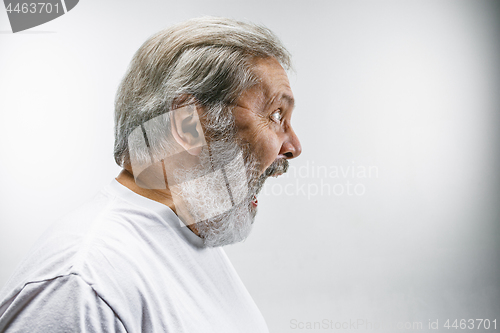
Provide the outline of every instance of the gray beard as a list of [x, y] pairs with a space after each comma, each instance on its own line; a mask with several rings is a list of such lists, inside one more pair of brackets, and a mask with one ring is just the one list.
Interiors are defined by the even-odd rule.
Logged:
[[[252, 203], [262, 188], [266, 179], [274, 174], [287, 172], [288, 162], [284, 159], [277, 160], [261, 175], [258, 161], [249, 148], [249, 144], [238, 143], [236, 139], [231, 140], [221, 140], [210, 143], [209, 149], [205, 146], [200, 155], [200, 166], [186, 170], [178, 170], [175, 174], [176, 181], [179, 185], [182, 199], [187, 208], [196, 221], [194, 225], [199, 236], [207, 247], [214, 247], [232, 244], [242, 241], [250, 234], [257, 210]], [[215, 170], [223, 170], [224, 181], [216, 177], [206, 177], [206, 175]], [[207, 212], [218, 212], [215, 216], [203, 218]], [[202, 181], [184, 181], [187, 179], [198, 179]], [[230, 201], [226, 200], [229, 191]]]

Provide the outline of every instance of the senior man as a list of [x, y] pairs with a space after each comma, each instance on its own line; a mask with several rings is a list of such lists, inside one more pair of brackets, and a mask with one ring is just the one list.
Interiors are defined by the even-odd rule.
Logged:
[[288, 160], [301, 154], [300, 144], [290, 124], [294, 101], [285, 69], [291, 67], [289, 54], [274, 34], [261, 26], [220, 18], [202, 18], [188, 21], [159, 32], [144, 43], [135, 55], [118, 91], [115, 108], [115, 161], [124, 168], [117, 178], [91, 201], [57, 223], [42, 237], [0, 294], [0, 332], [267, 332], [265, 321], [220, 246], [240, 241], [248, 237], [257, 209], [257, 195], [266, 178], [286, 172]]

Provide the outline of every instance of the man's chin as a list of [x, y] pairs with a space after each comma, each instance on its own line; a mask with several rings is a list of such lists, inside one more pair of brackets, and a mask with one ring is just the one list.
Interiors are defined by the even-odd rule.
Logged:
[[203, 239], [204, 245], [208, 247], [215, 247], [233, 244], [243, 241], [250, 235], [257, 210], [252, 203], [248, 204], [243, 202], [228, 211], [213, 218], [195, 223], [195, 227], [198, 233], [198, 236]]

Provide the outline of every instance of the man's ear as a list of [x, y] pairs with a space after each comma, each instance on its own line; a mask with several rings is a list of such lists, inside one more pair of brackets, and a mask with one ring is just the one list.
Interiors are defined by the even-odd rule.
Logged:
[[190, 154], [196, 156], [200, 154], [202, 148], [206, 143], [203, 131], [198, 113], [196, 104], [190, 104], [171, 111], [171, 131], [174, 138], [178, 144], [182, 147]]

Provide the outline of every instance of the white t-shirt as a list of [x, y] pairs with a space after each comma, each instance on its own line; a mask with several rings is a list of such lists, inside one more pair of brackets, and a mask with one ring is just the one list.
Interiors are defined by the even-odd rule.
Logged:
[[202, 240], [185, 227], [175, 214], [166, 206], [136, 194], [114, 180], [90, 202], [64, 218], [47, 231], [4, 288], [0, 294], [0, 332], [154, 332], [191, 333], [212, 332], [217, 333], [268, 332], [264, 319], [222, 249], [203, 247]]

